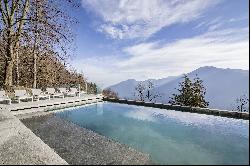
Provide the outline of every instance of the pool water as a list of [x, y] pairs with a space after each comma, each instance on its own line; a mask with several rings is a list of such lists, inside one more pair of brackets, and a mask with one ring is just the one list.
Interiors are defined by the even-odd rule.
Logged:
[[87, 106], [79, 107], [66, 110], [61, 112], [57, 112], [55, 115], [72, 122], [82, 127], [86, 128], [131, 147], [142, 152], [149, 154], [154, 162], [161, 164], [249, 164], [249, 121], [208, 115], [184, 112], [139, 106], [105, 102]]

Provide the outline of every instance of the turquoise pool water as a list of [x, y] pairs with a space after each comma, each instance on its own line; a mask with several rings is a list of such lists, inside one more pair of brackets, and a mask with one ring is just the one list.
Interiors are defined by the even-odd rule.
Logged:
[[105, 102], [87, 106], [75, 108], [56, 113], [57, 116], [70, 121], [78, 125], [91, 130], [134, 148], [140, 151], [150, 154], [153, 161], [160, 164], [249, 164], [249, 121], [199, 114], [183, 112], [146, 107]]

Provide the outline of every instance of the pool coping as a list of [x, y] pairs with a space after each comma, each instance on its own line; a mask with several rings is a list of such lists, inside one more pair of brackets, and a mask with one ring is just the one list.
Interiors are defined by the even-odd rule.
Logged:
[[169, 110], [174, 110], [178, 111], [195, 113], [211, 115], [225, 117], [239, 119], [249, 120], [249, 113], [245, 112], [241, 112], [225, 110], [213, 109], [207, 108], [193, 107], [187, 106], [175, 105], [159, 103], [146, 102], [133, 100], [119, 99], [113, 98], [103, 97], [103, 101], [107, 101], [117, 103], [133, 105], [149, 107], [164, 109]]
[[18, 119], [18, 118], [11, 114], [11, 112], [5, 109], [0, 109], [0, 159], [0, 165], [21, 165], [25, 164], [32, 165], [39, 165], [43, 164], [48, 165], [68, 165], [68, 163], [63, 159], [50, 147], [45, 143], [38, 137]]

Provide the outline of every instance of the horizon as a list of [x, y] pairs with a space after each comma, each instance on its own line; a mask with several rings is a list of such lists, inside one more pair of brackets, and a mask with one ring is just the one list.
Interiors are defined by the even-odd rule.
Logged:
[[151, 79], [151, 78], [144, 80], [138, 80], [133, 78], [129, 78], [125, 80], [123, 80], [119, 82], [118, 82], [106, 87], [103, 87], [103, 89], [106, 89], [112, 86], [114, 86], [121, 83], [125, 81], [132, 80], [134, 80], [138, 82], [142, 81], [153, 80], [158, 80], [167, 78], [172, 77], [180, 77], [185, 74], [188, 74], [195, 71], [196, 70], [203, 68], [208, 68], [206, 67], [219, 69], [226, 70], [239, 70], [248, 72], [250, 71], [245, 69], [241, 69], [225, 68], [220, 68], [212, 66], [202, 66], [204, 67], [200, 67], [198, 68], [193, 70], [186, 73], [182, 73], [178, 75], [171, 75], [164, 77], [156, 79]]
[[82, 0], [80, 8], [72, 13], [79, 20], [79, 24], [74, 30], [76, 34], [76, 54], [69, 62], [79, 71], [83, 71], [88, 80], [96, 83], [102, 88], [109, 86], [128, 79], [142, 80], [167, 78], [169, 76], [175, 76], [190, 72], [204, 66], [213, 66], [219, 68], [224, 68], [249, 70], [249, 0], [232, 1], [226, 0], [211, 1], [197, 0], [187, 2], [155, 0], [157, 1], [141, 0], [132, 1], [120, 0], [115, 1], [91, 0]]

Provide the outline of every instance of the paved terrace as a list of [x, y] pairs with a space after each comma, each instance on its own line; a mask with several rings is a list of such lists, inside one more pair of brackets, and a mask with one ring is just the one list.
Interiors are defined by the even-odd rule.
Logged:
[[8, 111], [6, 110], [0, 109], [0, 165], [6, 164], [8, 165], [27, 164], [38, 164], [61, 165], [68, 163], [63, 159], [53, 150], [39, 138], [29, 129], [17, 118]]
[[49, 100], [43, 100], [31, 102], [22, 102], [18, 104], [14, 103], [10, 105], [0, 104], [0, 165], [5, 164], [11, 165], [22, 164], [41, 164], [56, 165], [69, 164], [63, 159], [53, 150], [38, 137], [19, 120], [15, 115], [22, 116], [33, 114], [36, 115], [40, 113], [45, 113], [50, 110], [68, 107], [76, 105], [82, 105], [102, 101], [102, 96], [98, 95], [83, 95], [85, 96], [78, 97], [56, 98]]
[[80, 97], [73, 97], [57, 98], [53, 98], [49, 100], [48, 99], [44, 100], [34, 101], [32, 102], [30, 101], [18, 103], [12, 103], [11, 105], [1, 104], [0, 103], [0, 108], [5, 109], [11, 111], [13, 115], [29, 114], [34, 113], [44, 112], [49, 111], [55, 109], [65, 108], [67, 107], [81, 105], [95, 103], [101, 101], [102, 101], [102, 95], [95, 95], [89, 94], [91, 95], [83, 95]]

